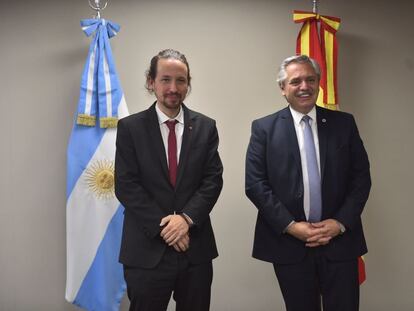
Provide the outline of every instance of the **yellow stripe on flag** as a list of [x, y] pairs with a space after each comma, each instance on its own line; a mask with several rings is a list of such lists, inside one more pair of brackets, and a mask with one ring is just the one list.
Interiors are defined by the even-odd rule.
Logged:
[[327, 24], [331, 27], [336, 30], [338, 30], [340, 25], [340, 22], [330, 19], [326, 18], [322, 16], [320, 18]]
[[336, 104], [335, 102], [335, 98], [334, 75], [334, 66], [333, 51], [334, 37], [332, 33], [325, 31], [324, 35], [325, 45], [325, 53], [326, 65], [327, 71], [326, 69], [327, 85], [327, 104]]
[[315, 17], [316, 15], [317, 14], [309, 13], [294, 13], [293, 17], [294, 21], [299, 21], [303, 19], [306, 19], [311, 17]]
[[307, 22], [303, 25], [301, 32], [301, 49], [300, 54], [305, 55], [309, 55], [310, 49], [310, 24], [311, 23]]
[[325, 104], [323, 100], [324, 98], [324, 91], [322, 87], [320, 85], [319, 90], [319, 94], [317, 100], [317, 102], [316, 102], [318, 106], [325, 107]]

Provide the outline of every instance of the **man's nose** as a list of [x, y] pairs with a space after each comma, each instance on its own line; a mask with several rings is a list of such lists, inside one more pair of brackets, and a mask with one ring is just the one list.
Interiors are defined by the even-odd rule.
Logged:
[[301, 81], [300, 85], [300, 89], [303, 90], [305, 90], [309, 88], [309, 84], [308, 82], [304, 80], [305, 81]]
[[170, 86], [170, 91], [172, 92], [176, 92], [177, 90], [177, 86], [176, 81], [171, 81]]

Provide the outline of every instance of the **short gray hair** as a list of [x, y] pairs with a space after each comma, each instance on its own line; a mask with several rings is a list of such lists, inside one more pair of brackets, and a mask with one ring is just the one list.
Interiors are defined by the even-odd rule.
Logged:
[[277, 78], [277, 82], [278, 82], [280, 88], [283, 88], [284, 86], [285, 81], [287, 77], [287, 73], [286, 70], [287, 66], [293, 63], [306, 64], [306, 63], [311, 65], [314, 69], [316, 73], [319, 80], [321, 76], [321, 72], [319, 64], [313, 59], [305, 55], [294, 55], [296, 56], [291, 56], [285, 59], [280, 66]]

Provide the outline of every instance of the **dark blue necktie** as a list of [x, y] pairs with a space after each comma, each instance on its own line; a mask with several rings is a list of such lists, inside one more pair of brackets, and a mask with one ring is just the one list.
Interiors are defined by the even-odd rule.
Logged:
[[321, 219], [322, 210], [321, 189], [321, 181], [319, 172], [317, 159], [314, 141], [311, 127], [309, 121], [313, 119], [306, 115], [301, 119], [304, 123], [304, 143], [306, 155], [306, 159], [308, 174], [309, 187], [310, 205], [309, 215], [308, 222], [319, 222]]

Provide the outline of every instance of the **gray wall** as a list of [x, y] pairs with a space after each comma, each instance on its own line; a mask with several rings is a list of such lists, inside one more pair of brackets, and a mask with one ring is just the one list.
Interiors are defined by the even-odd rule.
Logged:
[[[213, 262], [215, 270], [211, 310], [284, 310], [271, 265], [250, 258], [256, 210], [244, 196], [244, 158], [253, 119], [286, 106], [275, 82], [276, 68], [283, 58], [294, 53], [296, 36], [300, 27], [292, 22], [292, 9], [310, 10], [312, 1], [184, 0], [165, 1], [159, 0], [111, 1], [102, 16], [121, 24], [122, 28], [118, 36], [111, 40], [117, 66], [130, 112], [136, 112], [147, 108], [153, 100], [144, 90], [144, 72], [151, 57], [161, 49], [171, 47], [184, 52], [188, 57], [193, 75], [193, 91], [186, 101], [189, 106], [216, 119], [221, 139], [220, 151], [225, 167], [223, 193], [211, 215], [221, 256]], [[1, 110], [0, 133], [0, 310], [78, 310], [64, 301], [65, 279], [65, 152], [79, 93], [80, 76], [87, 53], [89, 41], [80, 30], [79, 20], [92, 15], [86, 1], [17, 1], [0, 1], [0, 96]], [[412, 204], [413, 114], [414, 33], [412, 23], [413, 2], [377, 0], [320, 1], [320, 13], [341, 17], [343, 22], [338, 34], [339, 46], [339, 90], [341, 110], [354, 113], [371, 160], [373, 187], [363, 218], [370, 252], [366, 257], [368, 280], [361, 288], [361, 310], [412, 310], [414, 269], [411, 262], [414, 254], [411, 221], [414, 215]], [[127, 310], [127, 302], [123, 301], [122, 310]]]

